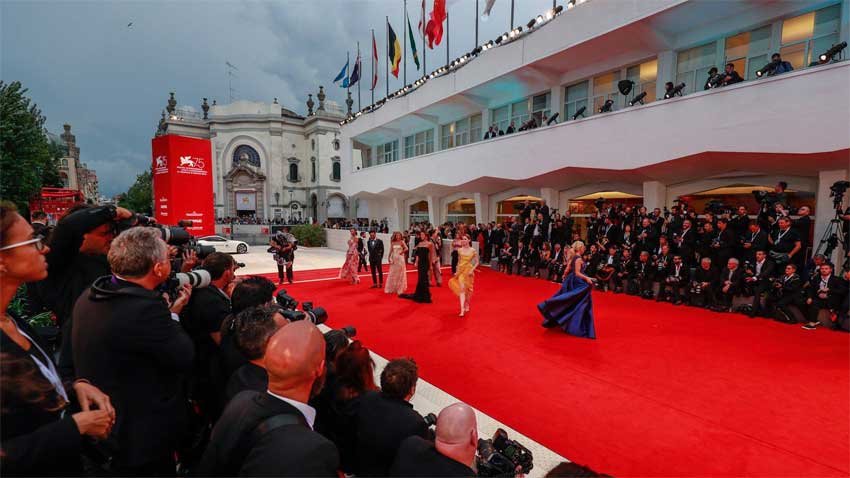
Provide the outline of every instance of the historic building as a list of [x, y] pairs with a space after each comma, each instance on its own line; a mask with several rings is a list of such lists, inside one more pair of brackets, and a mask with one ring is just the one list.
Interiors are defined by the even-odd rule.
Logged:
[[326, 100], [321, 86], [315, 103], [312, 94], [308, 95], [306, 117], [284, 107], [275, 100], [271, 103], [239, 101], [224, 105], [208, 104], [205, 97], [199, 111], [191, 107], [179, 106], [172, 92], [157, 131], [157, 135], [172, 134], [210, 139], [212, 143], [215, 208], [217, 217], [254, 216], [261, 219], [306, 220], [323, 221], [327, 218], [348, 217], [348, 202], [340, 192], [341, 169], [339, 151], [339, 124], [346, 113], [335, 103]]
[[97, 203], [99, 199], [99, 187], [96, 172], [80, 161], [80, 149], [76, 144], [76, 137], [71, 132], [71, 124], [63, 124], [64, 132], [60, 135], [47, 133], [50, 140], [61, 148], [65, 153], [59, 162], [59, 174], [62, 179], [64, 188], [81, 191], [86, 201]]

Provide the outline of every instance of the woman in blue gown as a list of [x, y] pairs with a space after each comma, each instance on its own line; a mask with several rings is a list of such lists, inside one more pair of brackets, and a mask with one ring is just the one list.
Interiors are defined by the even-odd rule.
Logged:
[[543, 327], [549, 328], [558, 326], [568, 333], [579, 337], [596, 338], [593, 317], [591, 292], [592, 288], [592, 279], [584, 274], [586, 266], [582, 258], [585, 251], [585, 244], [577, 240], [572, 246], [572, 252], [565, 256], [566, 264], [562, 285], [559, 291], [551, 298], [537, 305], [544, 318]]

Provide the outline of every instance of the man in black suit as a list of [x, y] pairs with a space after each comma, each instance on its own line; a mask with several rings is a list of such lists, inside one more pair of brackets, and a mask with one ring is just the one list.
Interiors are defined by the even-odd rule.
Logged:
[[[808, 323], [803, 326], [804, 329], [813, 330], [819, 325], [831, 325], [830, 320], [833, 314], [837, 314], [848, 291], [847, 283], [840, 277], [836, 276], [833, 272], [833, 266], [829, 263], [825, 263], [820, 266], [820, 274], [813, 278], [808, 289], [808, 298], [805, 302], [809, 305], [808, 314]], [[821, 311], [829, 312], [825, 316], [821, 317]]]
[[546, 199], [541, 199], [540, 203], [540, 207], [537, 214], [542, 214], [543, 218], [543, 222], [548, 225], [551, 220], [550, 209], [546, 203]]
[[717, 284], [717, 293], [716, 297], [717, 301], [716, 311], [722, 311], [726, 312], [731, 311], [732, 302], [735, 295], [740, 294], [743, 283], [743, 271], [739, 266], [739, 261], [735, 257], [727, 259], [727, 268], [720, 273]]
[[109, 438], [117, 445], [113, 469], [117, 474], [146, 475], [173, 475], [175, 471], [174, 453], [186, 424], [186, 401], [182, 382], [192, 369], [194, 352], [193, 342], [178, 322], [177, 315], [188, 301], [192, 290], [187, 286], [181, 290], [169, 309], [157, 287], [170, 276], [171, 268], [167, 246], [155, 228], [135, 227], [123, 232], [113, 241], [108, 256], [109, 264], [114, 275], [101, 277], [78, 300], [73, 312], [72, 338], [76, 378], [88, 380], [109, 395], [116, 411], [116, 423]]
[[412, 436], [426, 437], [427, 427], [423, 418], [413, 408], [409, 401], [414, 395], [418, 378], [417, 366], [412, 359], [396, 359], [389, 362], [382, 372], [380, 377], [381, 391], [368, 392], [361, 396], [360, 408], [356, 420], [358, 470], [356, 474], [360, 476], [387, 476], [402, 441], [406, 438]]
[[797, 265], [790, 263], [785, 266], [785, 274], [773, 283], [774, 291], [767, 296], [765, 307], [774, 318], [782, 322], [797, 323], [804, 321], [802, 311], [805, 301], [805, 293], [803, 289], [803, 281], [797, 273]]
[[268, 375], [264, 365], [264, 359], [268, 342], [277, 330], [289, 322], [280, 314], [278, 306], [254, 306], [239, 312], [234, 319], [235, 323], [233, 334], [235, 347], [248, 362], [236, 370], [229, 378], [226, 385], [223, 403], [226, 404], [242, 391], [249, 390], [264, 392], [268, 389]]
[[367, 256], [366, 241], [366, 232], [361, 232], [358, 241], [358, 253], [360, 257], [358, 268], [358, 274], [362, 270], [368, 268]]
[[377, 238], [375, 230], [370, 230], [369, 235], [369, 239], [367, 242], [367, 248], [373, 284], [371, 288], [383, 288], [383, 275], [382, 262], [384, 254], [384, 246], [382, 240]]
[[650, 218], [643, 218], [637, 236], [637, 246], [640, 251], [644, 251], [651, 252], [658, 245], [658, 236], [655, 228], [651, 223]]
[[690, 274], [689, 267], [684, 264], [683, 259], [679, 253], [673, 256], [672, 262], [667, 267], [664, 273], [664, 277], [660, 281], [661, 292], [659, 292], [659, 297], [663, 297], [663, 292], [669, 292], [670, 298], [674, 305], [681, 305], [685, 296], [684, 291], [689, 285], [689, 278]]
[[306, 403], [321, 387], [325, 371], [325, 342], [317, 327], [307, 320], [290, 323], [277, 331], [268, 343], [264, 364], [267, 370], [269, 382], [267, 392], [243, 391], [231, 400], [212, 432], [210, 442], [197, 470], [197, 476], [315, 476], [338, 477], [339, 454], [335, 445], [312, 429], [317, 411]]
[[752, 288], [753, 296], [752, 308], [749, 313], [750, 317], [761, 316], [764, 312], [762, 305], [762, 295], [770, 291], [771, 287], [771, 279], [775, 276], [776, 266], [774, 262], [767, 258], [766, 250], [762, 249], [755, 252], [755, 261], [751, 266], [752, 275], [745, 277], [744, 281]]
[[473, 469], [478, 442], [477, 425], [474, 411], [466, 404], [456, 403], [443, 409], [438, 415], [435, 430], [435, 439], [433, 443], [417, 436], [410, 436], [402, 442], [390, 471], [390, 476], [417, 477], [470, 477], [476, 474]]
[[712, 265], [711, 257], [702, 257], [699, 267], [695, 271], [691, 280], [691, 285], [688, 291], [688, 301], [691, 306], [698, 306], [708, 308], [713, 307], [716, 299], [716, 290], [719, 273]]
[[675, 236], [673, 240], [677, 247], [678, 254], [681, 255], [684, 265], [688, 267], [695, 262], [695, 253], [697, 242], [697, 232], [692, 227], [692, 221], [689, 219], [685, 219], [682, 223], [681, 231]]
[[743, 235], [743, 242], [741, 248], [741, 252], [739, 255], [744, 261], [755, 262], [755, 255], [757, 250], [767, 251], [768, 245], [768, 234], [763, 230], [761, 228], [758, 221], [753, 220], [749, 222], [748, 228], [748, 232]]
[[620, 244], [622, 237], [622, 232], [618, 226], [613, 223], [613, 219], [607, 215], [604, 219], [604, 224], [601, 229], [599, 235], [599, 240], [601, 243], [603, 238], [607, 238], [607, 244]]
[[713, 238], [711, 246], [712, 250], [712, 257], [717, 265], [727, 264], [729, 259], [733, 257], [734, 253], [734, 248], [737, 243], [736, 237], [734, 233], [728, 226], [728, 220], [724, 218], [720, 218], [717, 222], [717, 232], [715, 237]]

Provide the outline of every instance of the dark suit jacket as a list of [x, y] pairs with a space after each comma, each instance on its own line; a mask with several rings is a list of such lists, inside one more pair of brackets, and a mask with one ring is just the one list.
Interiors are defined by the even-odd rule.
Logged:
[[159, 292], [153, 291], [107, 276], [97, 280], [91, 288], [80, 297], [74, 309], [72, 338], [77, 377], [87, 379], [109, 396], [116, 411], [116, 420], [111, 436], [120, 448], [115, 460], [118, 467], [139, 466], [171, 456], [186, 425], [186, 400], [183, 381], [192, 369], [194, 353], [193, 343], [180, 324], [172, 319], [169, 311]]
[[[731, 284], [727, 294], [734, 295], [740, 293], [741, 287], [743, 282], [744, 270], [739, 266], [731, 275]], [[717, 290], [722, 293], [725, 281], [729, 280], [730, 274], [729, 269], [725, 267], [719, 270], [719, 274], [717, 278]]]
[[387, 476], [402, 440], [411, 436], [426, 437], [427, 428], [423, 418], [413, 408], [411, 404], [403, 400], [388, 397], [381, 392], [375, 391], [362, 395], [357, 420], [357, 452], [359, 464], [358, 476]]
[[[758, 280], [757, 284], [767, 287], [770, 278], [776, 276], [776, 265], [773, 261], [766, 258], [762, 266], [761, 273], [754, 277]], [[752, 269], [755, 274], [757, 263], [754, 262], [752, 265]]]
[[821, 275], [816, 275], [810, 282], [810, 286], [808, 289], [808, 295], [813, 301], [812, 305], [821, 308], [826, 308], [836, 310], [839, 308], [845, 296], [848, 292], [848, 287], [847, 282], [833, 273], [828, 280], [827, 285], [829, 292], [826, 300], [821, 299], [817, 296], [820, 289], [820, 285]]
[[375, 240], [369, 239], [367, 241], [367, 247], [369, 259], [370, 264], [380, 264], [382, 261], [384, 253], [384, 246], [382, 240], [378, 238], [373, 239]]
[[241, 392], [247, 390], [251, 390], [259, 392], [266, 392], [268, 389], [268, 375], [265, 369], [253, 363], [249, 362], [235, 371], [227, 382], [225, 393], [225, 404], [230, 402], [233, 398]]
[[304, 416], [296, 407], [267, 393], [243, 391], [232, 399], [214, 428], [207, 448], [197, 469], [197, 476], [323, 476], [336, 478], [339, 464], [339, 455], [335, 445], [305, 424], [287, 425], [271, 430], [260, 436], [248, 451], [243, 450], [250, 444], [254, 431], [258, 425], [268, 418], [277, 415], [293, 415], [300, 419]]
[[469, 467], [438, 452], [433, 443], [417, 436], [411, 436], [402, 442], [390, 471], [390, 476], [407, 477], [469, 477], [476, 476], [475, 472]]

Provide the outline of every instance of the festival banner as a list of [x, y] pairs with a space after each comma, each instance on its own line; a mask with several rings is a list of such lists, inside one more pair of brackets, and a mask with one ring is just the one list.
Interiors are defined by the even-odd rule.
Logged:
[[192, 221], [192, 226], [186, 229], [196, 237], [214, 234], [215, 230], [211, 143], [209, 140], [175, 135], [164, 135], [152, 139], [152, 169], [154, 204], [154, 217], [159, 224], [176, 226], [180, 220]]

